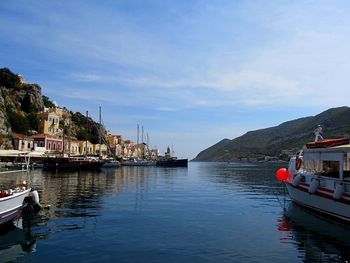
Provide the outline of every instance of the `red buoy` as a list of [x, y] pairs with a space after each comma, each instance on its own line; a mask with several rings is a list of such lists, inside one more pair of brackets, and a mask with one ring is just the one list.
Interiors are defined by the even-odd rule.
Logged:
[[280, 168], [278, 171], [277, 169], [276, 176], [279, 181], [286, 181], [288, 179], [289, 175], [289, 173], [287, 169], [285, 168]]

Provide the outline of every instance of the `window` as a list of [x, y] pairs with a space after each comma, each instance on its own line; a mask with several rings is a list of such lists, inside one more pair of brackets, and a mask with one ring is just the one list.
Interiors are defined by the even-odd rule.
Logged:
[[56, 150], [56, 143], [53, 143], [53, 150]]
[[51, 143], [49, 141], [48, 145], [48, 149], [51, 150]]

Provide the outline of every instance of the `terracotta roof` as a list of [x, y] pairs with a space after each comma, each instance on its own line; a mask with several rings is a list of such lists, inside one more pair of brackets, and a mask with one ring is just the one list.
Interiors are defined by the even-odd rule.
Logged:
[[12, 133], [13, 136], [17, 138], [27, 139], [31, 139], [31, 137], [29, 136], [23, 135], [25, 134]]
[[52, 138], [52, 136], [48, 134], [41, 133], [37, 133], [37, 134], [31, 136], [32, 138], [43, 137], [47, 137]]

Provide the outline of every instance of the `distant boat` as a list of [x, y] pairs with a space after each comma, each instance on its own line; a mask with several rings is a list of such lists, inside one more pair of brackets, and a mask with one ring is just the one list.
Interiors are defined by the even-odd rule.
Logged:
[[157, 166], [168, 167], [188, 167], [188, 159], [178, 159], [175, 157], [171, 157], [173, 158], [165, 158], [157, 160], [156, 164]]
[[96, 170], [100, 170], [103, 165], [104, 165], [106, 161], [97, 159], [87, 158], [65, 157], [49, 157], [42, 160], [44, 170], [92, 170], [90, 171]]
[[168, 167], [188, 167], [188, 159], [178, 159], [177, 157], [173, 156], [173, 150], [170, 150], [170, 147], [167, 147], [167, 151], [166, 151], [164, 156], [159, 156], [156, 163], [157, 166]]

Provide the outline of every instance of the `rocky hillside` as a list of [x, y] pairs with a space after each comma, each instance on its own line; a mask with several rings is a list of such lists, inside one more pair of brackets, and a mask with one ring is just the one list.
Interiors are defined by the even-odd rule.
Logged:
[[12, 131], [24, 132], [32, 128], [36, 128], [37, 124], [35, 118], [36, 113], [44, 109], [44, 104], [41, 92], [41, 87], [36, 84], [26, 84], [20, 76], [12, 73], [9, 69], [5, 68], [0, 69], [0, 134], [6, 134]]
[[305, 143], [314, 140], [313, 130], [319, 125], [323, 126], [323, 131], [326, 138], [338, 138], [350, 135], [350, 107], [340, 107], [327, 110], [315, 116], [307, 117], [286, 122], [274, 127], [253, 131], [251, 131], [239, 137], [232, 140], [225, 139], [203, 151], [198, 154], [194, 161], [221, 161], [258, 160], [265, 159], [265, 156], [274, 156], [283, 159], [288, 159], [289, 153], [297, 150]]
[[[5, 149], [11, 148], [11, 134], [12, 132], [30, 135], [36, 131], [38, 131], [38, 113], [46, 108], [55, 107], [55, 104], [47, 97], [42, 94], [42, 88], [37, 84], [31, 84], [25, 83], [24, 79], [19, 75], [15, 74], [6, 68], [1, 68], [0, 71], [0, 148]], [[87, 118], [79, 112], [75, 113], [70, 111], [69, 116], [72, 121], [70, 127], [70, 135], [82, 140], [88, 139], [94, 143], [98, 143], [98, 124], [90, 118]], [[63, 122], [60, 122], [62, 130], [67, 130], [69, 127], [65, 127]]]

